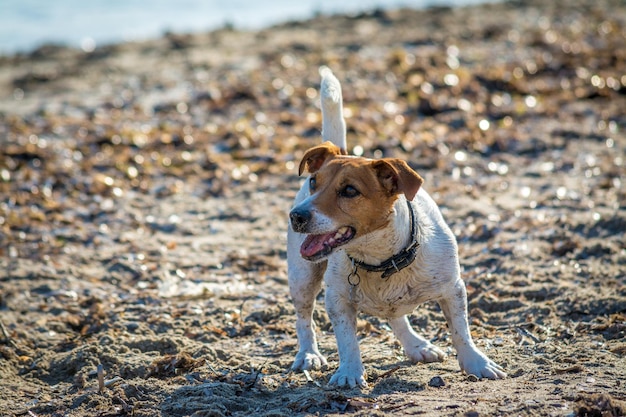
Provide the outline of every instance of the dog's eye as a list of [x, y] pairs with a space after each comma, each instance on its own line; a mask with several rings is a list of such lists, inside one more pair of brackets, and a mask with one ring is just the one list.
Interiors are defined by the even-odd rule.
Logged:
[[316, 178], [314, 177], [310, 177], [309, 181], [309, 185], [310, 191], [314, 191], [316, 187]]
[[352, 198], [356, 197], [360, 195], [360, 193], [355, 187], [351, 185], [347, 185], [342, 189], [340, 191], [340, 196], [348, 198]]

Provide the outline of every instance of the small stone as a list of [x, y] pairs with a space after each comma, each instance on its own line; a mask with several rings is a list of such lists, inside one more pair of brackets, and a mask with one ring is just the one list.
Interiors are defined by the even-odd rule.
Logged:
[[139, 323], [134, 321], [133, 321], [126, 323], [126, 325], [127, 331], [133, 333], [137, 331], [139, 327]]
[[476, 382], [480, 380], [480, 378], [478, 376], [471, 374], [469, 375], [468, 375], [467, 379], [471, 382]]
[[442, 387], [446, 385], [446, 383], [442, 377], [440, 376], [436, 376], [432, 378], [431, 379], [428, 383], [429, 386], [434, 387]]

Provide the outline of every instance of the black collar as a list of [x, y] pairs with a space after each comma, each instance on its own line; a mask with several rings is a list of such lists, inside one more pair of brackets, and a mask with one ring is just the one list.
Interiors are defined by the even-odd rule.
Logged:
[[407, 199], [407, 204], [410, 215], [411, 227], [411, 243], [405, 248], [396, 254], [380, 263], [379, 265], [372, 265], [355, 259], [349, 255], [347, 255], [354, 267], [353, 273], [357, 273], [357, 267], [361, 268], [369, 272], [383, 272], [380, 278], [385, 279], [408, 266], [415, 260], [417, 248], [419, 247], [419, 243], [417, 242], [416, 229], [417, 229], [415, 216], [411, 202]]

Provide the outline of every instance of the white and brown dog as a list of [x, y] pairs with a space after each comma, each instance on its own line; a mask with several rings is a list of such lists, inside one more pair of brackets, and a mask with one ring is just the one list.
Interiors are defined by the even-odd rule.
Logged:
[[447, 320], [461, 369], [480, 378], [505, 378], [503, 370], [478, 349], [470, 336], [465, 285], [461, 278], [456, 240], [443, 218], [436, 204], [421, 186], [424, 180], [402, 160], [387, 158], [376, 160], [346, 155], [346, 132], [340, 83], [327, 67], [320, 69], [321, 77], [322, 136], [325, 142], [307, 151], [299, 166], [300, 175], [306, 170], [311, 174], [298, 193], [291, 211], [288, 235], [288, 271], [290, 291], [297, 315], [296, 328], [300, 347], [292, 367], [295, 371], [318, 368], [327, 361], [318, 350], [312, 313], [323, 280], [325, 284], [325, 304], [337, 341], [340, 366], [329, 382], [339, 386], [367, 386], [356, 333], [356, 319], [359, 311], [387, 319], [409, 358], [416, 362], [443, 361], [445, 353], [411, 329], [407, 316], [418, 304], [432, 300], [438, 301]]

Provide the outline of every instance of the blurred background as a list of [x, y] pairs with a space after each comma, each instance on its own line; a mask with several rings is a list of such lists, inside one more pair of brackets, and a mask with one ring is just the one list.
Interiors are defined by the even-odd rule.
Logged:
[[18, 52], [28, 52], [43, 44], [60, 44], [78, 47], [88, 51], [104, 44], [158, 37], [166, 31], [183, 33], [210, 30], [227, 25], [242, 29], [258, 29], [273, 24], [295, 19], [305, 19], [317, 14], [347, 13], [360, 12], [377, 8], [407, 7], [420, 8], [431, 6], [462, 5], [485, 2], [480, 0], [341, 0], [273, 0], [269, 1], [245, 0], [89, 0], [1, 0], [0, 5], [0, 54], [6, 55]]

